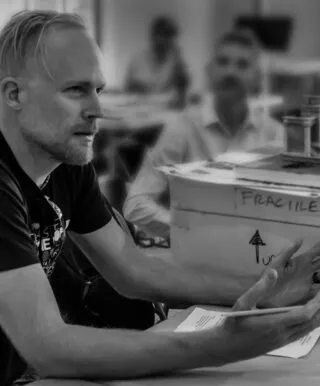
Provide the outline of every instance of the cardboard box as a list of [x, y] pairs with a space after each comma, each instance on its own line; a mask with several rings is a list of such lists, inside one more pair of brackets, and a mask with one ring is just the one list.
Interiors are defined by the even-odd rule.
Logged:
[[[196, 163], [163, 169], [169, 176], [171, 195], [172, 226], [171, 231], [172, 252], [175, 258], [192, 267], [196, 266], [206, 272], [210, 270], [217, 289], [211, 301], [231, 304], [260, 277], [261, 273], [283, 248], [287, 247], [297, 238], [304, 237], [303, 251], [320, 240], [320, 189], [305, 189], [301, 186], [290, 190], [286, 186], [274, 185], [272, 181], [268, 183], [237, 180], [232, 163], [224, 162], [208, 162], [198, 162]], [[250, 157], [247, 153], [244, 157]]]

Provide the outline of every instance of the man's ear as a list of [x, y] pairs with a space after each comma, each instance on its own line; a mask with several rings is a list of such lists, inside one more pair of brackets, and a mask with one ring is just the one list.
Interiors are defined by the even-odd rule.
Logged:
[[24, 101], [25, 97], [21, 83], [15, 78], [11, 77], [7, 77], [2, 80], [2, 81], [0, 85], [0, 91], [3, 99], [6, 104], [10, 107], [15, 110], [19, 110], [21, 109], [21, 105]]

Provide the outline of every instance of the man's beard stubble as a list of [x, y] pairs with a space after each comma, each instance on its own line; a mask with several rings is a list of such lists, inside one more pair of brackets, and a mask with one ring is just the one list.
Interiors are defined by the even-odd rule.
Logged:
[[248, 96], [245, 88], [241, 81], [235, 77], [230, 75], [231, 76], [226, 76], [219, 82], [217, 84], [215, 95], [216, 95], [215, 102], [215, 108], [219, 117], [223, 124], [224, 124], [233, 132], [237, 131], [238, 128], [243, 125], [248, 114]]

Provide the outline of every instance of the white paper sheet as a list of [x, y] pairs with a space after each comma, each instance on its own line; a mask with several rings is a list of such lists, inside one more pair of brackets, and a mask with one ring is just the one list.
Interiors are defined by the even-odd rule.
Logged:
[[[202, 309], [197, 307], [175, 330], [177, 332], [191, 332], [217, 327], [223, 323], [225, 319], [222, 312]], [[320, 335], [320, 328], [318, 328], [313, 331], [304, 337], [283, 347], [268, 353], [268, 355], [279, 356], [298, 359], [307, 355], [315, 345]]]
[[215, 161], [220, 162], [224, 162], [233, 164], [238, 165], [244, 164], [261, 160], [270, 157], [270, 154], [251, 153], [245, 152], [227, 152], [220, 155], [215, 158]]
[[221, 312], [211, 311], [199, 308], [195, 308], [193, 312], [177, 327], [176, 332], [190, 332], [216, 327], [222, 324], [225, 319]]
[[304, 337], [299, 339], [299, 340], [271, 352], [268, 355], [280, 356], [284, 357], [288, 357], [297, 359], [306, 356], [313, 348], [317, 342], [320, 335], [320, 328], [317, 328], [310, 333]]

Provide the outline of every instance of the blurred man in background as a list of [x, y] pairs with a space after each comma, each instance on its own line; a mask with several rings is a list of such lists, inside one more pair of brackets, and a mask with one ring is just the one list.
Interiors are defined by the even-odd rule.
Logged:
[[143, 94], [162, 93], [168, 93], [171, 95], [170, 100], [173, 104], [178, 105], [184, 103], [187, 87], [188, 89], [189, 79], [184, 61], [177, 43], [177, 39], [179, 31], [175, 21], [166, 16], [159, 16], [151, 23], [150, 38], [150, 47], [145, 52], [137, 54], [129, 66], [126, 79], [126, 87], [127, 91]]
[[164, 174], [155, 168], [163, 165], [189, 162], [211, 158], [228, 151], [252, 149], [273, 144], [282, 146], [284, 129], [278, 122], [266, 115], [264, 111], [253, 107], [250, 103], [250, 98], [257, 94], [260, 88], [259, 47], [252, 35], [245, 31], [232, 31], [221, 38], [216, 47], [215, 54], [206, 69], [207, 85], [210, 92], [206, 95], [200, 108], [193, 108], [183, 113], [179, 114], [166, 125], [165, 129], [156, 146], [148, 153], [136, 178], [130, 188], [124, 207], [124, 213], [127, 219], [149, 234], [169, 238], [170, 226], [170, 203], [168, 182]]

